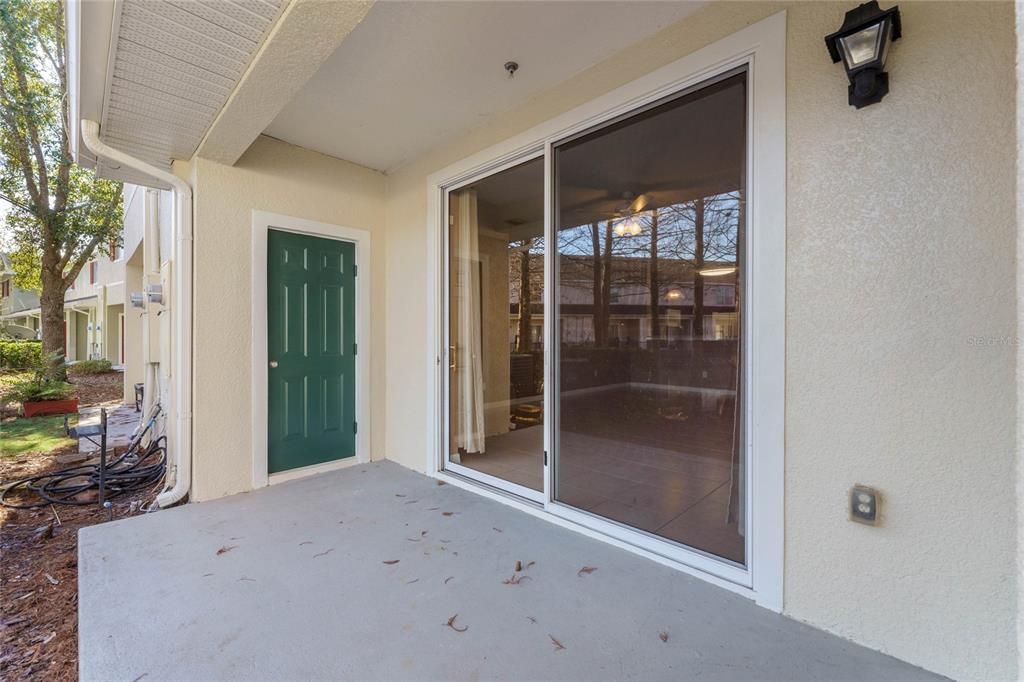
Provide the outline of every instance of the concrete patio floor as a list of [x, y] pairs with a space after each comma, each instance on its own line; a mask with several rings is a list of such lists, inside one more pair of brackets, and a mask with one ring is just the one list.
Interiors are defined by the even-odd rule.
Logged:
[[[82, 680], [343, 679], [527, 679], [898, 680], [940, 679], [922, 670], [757, 607], [749, 601], [674, 570], [474, 494], [383, 461], [294, 481], [254, 492], [83, 529], [80, 534], [79, 603], [80, 672]], [[524, 566], [520, 584], [506, 584], [518, 559]]]

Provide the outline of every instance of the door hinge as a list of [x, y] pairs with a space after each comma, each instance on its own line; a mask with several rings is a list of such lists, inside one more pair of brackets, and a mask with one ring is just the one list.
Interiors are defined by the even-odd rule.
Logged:
[[357, 343], [353, 343], [353, 355], [357, 355], [358, 351], [358, 345]]
[[353, 275], [354, 277], [358, 276], [358, 265], [353, 264]]
[[353, 432], [355, 435], [358, 431], [358, 422], [354, 422], [353, 425]]
[[548, 464], [548, 454], [546, 450], [544, 452], [544, 466], [547, 466]]

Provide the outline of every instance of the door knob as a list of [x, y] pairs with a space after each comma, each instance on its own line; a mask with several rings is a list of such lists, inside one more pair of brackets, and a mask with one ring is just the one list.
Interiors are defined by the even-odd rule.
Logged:
[[269, 363], [270, 368], [277, 368], [278, 366], [278, 362], [275, 360], [271, 360]]

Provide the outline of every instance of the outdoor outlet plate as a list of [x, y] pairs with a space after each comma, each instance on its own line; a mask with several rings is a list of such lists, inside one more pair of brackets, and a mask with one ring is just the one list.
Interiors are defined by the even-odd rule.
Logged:
[[877, 490], [864, 486], [856, 485], [850, 490], [849, 499], [850, 520], [867, 525], [878, 525], [880, 496]]

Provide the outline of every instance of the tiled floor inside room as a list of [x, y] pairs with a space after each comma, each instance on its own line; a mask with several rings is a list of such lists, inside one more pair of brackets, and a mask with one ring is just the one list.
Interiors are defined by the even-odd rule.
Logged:
[[[732, 453], [734, 439], [731, 401], [688, 399], [626, 389], [615, 389], [582, 395], [563, 402], [555, 499], [578, 508], [742, 564], [745, 540], [729, 515], [734, 483]], [[461, 464], [479, 471], [539, 491], [543, 486], [543, 425], [535, 425], [486, 438], [486, 452], [461, 455]]]

